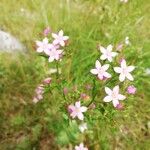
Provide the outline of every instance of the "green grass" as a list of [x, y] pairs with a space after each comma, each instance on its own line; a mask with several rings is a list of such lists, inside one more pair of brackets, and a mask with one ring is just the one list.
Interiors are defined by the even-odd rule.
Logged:
[[[88, 146], [90, 150], [105, 150], [109, 149], [130, 150], [148, 150], [150, 146], [150, 128], [147, 123], [150, 123], [150, 119], [149, 115], [150, 111], [150, 77], [144, 74], [144, 70], [150, 66], [150, 62], [149, 39], [150, 35], [148, 18], [150, 13], [148, 0], [131, 0], [126, 4], [122, 4], [117, 0], [39, 0], [0, 0], [0, 27], [5, 30], [11, 33], [21, 40], [27, 47], [28, 51], [26, 55], [18, 54], [14, 55], [1, 53], [0, 56], [0, 149], [5, 150], [27, 150], [34, 149], [47, 150], [64, 149], [68, 147], [73, 147], [83, 141]], [[84, 88], [86, 84], [91, 84], [94, 77], [90, 75], [89, 71], [93, 66], [96, 59], [99, 58], [99, 53], [96, 48], [97, 44], [101, 44], [105, 46], [109, 44], [116, 45], [124, 40], [129, 35], [132, 45], [125, 48], [119, 57], [125, 57], [129, 63], [138, 66], [134, 72], [135, 81], [133, 83], [137, 88], [137, 94], [128, 98], [123, 102], [125, 109], [121, 111], [114, 110], [111, 104], [104, 105], [102, 100], [105, 95], [101, 81], [96, 83], [97, 89], [96, 88], [97, 95], [95, 101], [97, 105], [95, 110], [91, 110], [86, 113], [86, 120], [90, 128], [85, 135], [81, 135], [77, 128], [77, 122], [73, 122], [68, 118], [67, 109], [67, 105], [76, 101], [80, 93], [92, 94]], [[50, 26], [54, 32], [63, 29], [70, 38], [69, 46], [65, 49], [66, 54], [60, 65], [63, 71], [61, 77], [65, 81], [61, 84], [71, 90], [65, 102], [62, 95], [57, 88], [52, 94], [48, 93], [45, 97], [43, 101], [35, 105], [33, 104], [32, 100], [36, 86], [45, 78], [49, 76], [48, 69], [55, 67], [53, 63], [49, 65], [45, 59], [37, 55], [34, 49], [35, 45], [34, 41], [43, 38], [41, 33], [46, 26]], [[112, 88], [117, 82], [117, 76], [108, 85]], [[72, 91], [73, 86], [78, 86], [77, 92]], [[54, 80], [57, 86], [59, 81]], [[25, 12], [20, 12], [22, 7]], [[55, 74], [51, 77], [55, 80]], [[123, 87], [121, 91], [126, 91]]]

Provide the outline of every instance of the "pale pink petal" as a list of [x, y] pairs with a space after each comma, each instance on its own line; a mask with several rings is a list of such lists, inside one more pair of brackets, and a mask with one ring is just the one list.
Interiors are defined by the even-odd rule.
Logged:
[[65, 46], [65, 42], [64, 41], [60, 41], [60, 45], [63, 46]]
[[104, 72], [103, 76], [107, 78], [111, 78], [111, 74], [107, 73], [109, 72]]
[[75, 106], [78, 108], [80, 108], [80, 104], [81, 106], [80, 101], [79, 101], [75, 103]]
[[107, 58], [105, 54], [104, 54], [102, 55], [101, 55], [100, 59], [103, 60], [105, 60]]
[[53, 33], [52, 32], [52, 37], [56, 39], [58, 36], [57, 34]]
[[107, 58], [109, 62], [112, 62], [112, 57], [109, 57]]
[[117, 73], [121, 73], [122, 71], [123, 70], [119, 67], [114, 67], [114, 71]]
[[127, 73], [126, 76], [130, 81], [133, 81], [134, 80], [133, 76], [129, 73]]
[[103, 74], [98, 74], [98, 78], [101, 80], [103, 80]]
[[92, 74], [97, 75], [98, 74], [98, 70], [96, 69], [91, 69], [90, 71]]
[[128, 66], [127, 68], [128, 72], [132, 72], [135, 68], [135, 66]]
[[111, 96], [106, 96], [103, 100], [104, 102], [108, 102], [112, 101], [112, 100]]
[[53, 42], [54, 45], [57, 45], [59, 42], [56, 38]]
[[119, 86], [118, 85], [113, 88], [113, 92], [118, 94], [119, 92]]
[[78, 113], [78, 115], [77, 113], [78, 119], [83, 120], [84, 118], [84, 117], [82, 113]]
[[118, 55], [118, 54], [119, 53], [113, 52], [110, 54], [114, 57]]
[[110, 88], [106, 87], [105, 88], [105, 92], [109, 95], [113, 94], [112, 93], [112, 90]]
[[119, 79], [122, 83], [125, 79], [125, 75], [124, 74], [120, 74], [119, 77]]
[[40, 41], [36, 41], [36, 45], [40, 47], [44, 44]]
[[107, 49], [110, 53], [112, 50], [113, 46], [111, 44], [107, 46]]
[[63, 53], [63, 50], [57, 50], [57, 51], [59, 55]]
[[48, 44], [48, 38], [44, 38], [43, 41], [43, 43]]
[[124, 58], [121, 62], [121, 68], [126, 68], [126, 60]]
[[106, 51], [106, 49], [104, 47], [100, 46], [100, 49], [101, 53], [105, 53]]
[[117, 100], [113, 100], [112, 102], [114, 107], [116, 107], [119, 103], [119, 101]]
[[53, 57], [49, 57], [48, 61], [51, 62], [55, 61], [54, 60], [54, 58]]
[[39, 47], [38, 49], [37, 47], [37, 52], [41, 53], [42, 51], [43, 53], [43, 48]]
[[118, 97], [119, 100], [123, 100], [127, 98], [123, 95], [119, 94]]
[[63, 36], [64, 32], [63, 34], [63, 30], [60, 30], [58, 34], [60, 35], [58, 36]]
[[97, 69], [101, 68], [101, 65], [99, 61], [97, 59], [95, 65]]
[[68, 36], [64, 36], [63, 39], [65, 41], [69, 39], [69, 37]]
[[109, 64], [106, 64], [101, 67], [106, 71], [109, 67]]
[[80, 108], [81, 112], [86, 112], [87, 111], [87, 107], [83, 106]]

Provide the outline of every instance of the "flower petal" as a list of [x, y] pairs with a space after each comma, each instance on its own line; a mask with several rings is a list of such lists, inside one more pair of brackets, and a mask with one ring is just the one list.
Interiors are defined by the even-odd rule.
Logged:
[[64, 32], [63, 34], [63, 30], [60, 30], [58, 34], [60, 35], [58, 36], [63, 36]]
[[78, 115], [77, 113], [78, 119], [83, 120], [84, 119], [84, 115], [82, 113], [78, 113]]
[[106, 71], [109, 67], [109, 64], [106, 64], [101, 67]]
[[127, 68], [128, 72], [132, 72], [135, 68], [135, 66], [128, 66]]
[[97, 69], [101, 68], [101, 65], [99, 61], [97, 59], [95, 65]]
[[98, 74], [98, 70], [96, 69], [91, 69], [90, 71], [92, 74], [97, 75]]
[[118, 97], [119, 100], [123, 100], [127, 98], [123, 95], [119, 94]]
[[124, 58], [121, 62], [121, 68], [126, 68], [126, 60]]
[[68, 36], [64, 36], [63, 39], [64, 41], [65, 39], [65, 41], [69, 39], [69, 37]]
[[98, 74], [98, 78], [101, 80], [103, 80], [103, 74]]
[[103, 76], [107, 78], [111, 78], [111, 74], [107, 73], [109, 72], [104, 72]]
[[43, 43], [48, 44], [48, 38], [44, 38], [43, 41]]
[[80, 108], [81, 112], [86, 112], [87, 111], [87, 107], [83, 106]]
[[114, 57], [118, 55], [118, 53], [117, 52], [113, 52], [110, 54]]
[[105, 92], [109, 95], [113, 94], [112, 93], [112, 90], [110, 88], [106, 87], [105, 88]]
[[52, 32], [52, 37], [56, 39], [58, 36], [57, 34], [53, 33]]
[[51, 62], [55, 61], [54, 60], [54, 58], [53, 57], [49, 57], [48, 61]]
[[113, 100], [112, 102], [114, 107], [116, 107], [119, 103], [119, 101], [117, 100]]
[[108, 102], [112, 101], [112, 100], [111, 96], [106, 96], [103, 100], [104, 102]]
[[130, 81], [133, 81], [134, 80], [133, 76], [129, 73], [127, 73], [126, 76]]
[[105, 54], [102, 54], [100, 58], [101, 60], [105, 60], [107, 58]]
[[113, 88], [113, 92], [117, 94], [119, 93], [119, 86], [118, 85]]
[[125, 75], [121, 73], [119, 76], [119, 79], [122, 83], [125, 79]]
[[119, 67], [114, 67], [114, 71], [117, 73], [121, 73], [122, 71], [123, 70]]
[[79, 108], [80, 108], [80, 101], [77, 101], [75, 104], [76, 107]]
[[106, 49], [104, 47], [100, 46], [100, 49], [101, 53], [105, 53], [106, 51]]
[[107, 46], [107, 49], [110, 53], [112, 50], [113, 46], [111, 44]]

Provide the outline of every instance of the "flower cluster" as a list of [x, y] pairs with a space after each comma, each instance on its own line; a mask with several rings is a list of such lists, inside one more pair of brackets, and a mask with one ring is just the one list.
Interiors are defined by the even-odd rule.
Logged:
[[[119, 74], [119, 81], [121, 82], [125, 81], [126, 78], [131, 81], [135, 80], [131, 74], [131, 72], [136, 68], [133, 66], [127, 66], [126, 60], [124, 59], [122, 59], [120, 63], [120, 67], [113, 67], [114, 71]], [[116, 108], [120, 106], [119, 100], [123, 100], [127, 97], [119, 93], [119, 85], [117, 85], [112, 89], [105, 87], [105, 91], [107, 95], [103, 100], [105, 102], [112, 102], [114, 107], [116, 107]], [[90, 70], [91, 73], [95, 75], [97, 75], [98, 79], [102, 80], [104, 79], [111, 78], [112, 76], [111, 74], [106, 71], [109, 69], [109, 64], [106, 64], [102, 65], [99, 60], [96, 60], [95, 67], [95, 68]], [[112, 62], [114, 57], [115, 57], [119, 54], [116, 52], [114, 52], [112, 51], [113, 47], [112, 45], [108, 45], [107, 48], [100, 46], [99, 49], [102, 54], [100, 57], [101, 60], [109, 60], [107, 61]], [[128, 93], [130, 94], [134, 94], [136, 90], [137, 89], [132, 86], [129, 86], [128, 89]], [[125, 41], [129, 40], [129, 38], [126, 38]], [[129, 41], [128, 42], [129, 44]]]
[[[63, 49], [62, 51], [61, 47], [64, 47], [66, 43], [65, 43], [69, 38], [68, 36], [64, 36], [64, 34], [63, 30], [61, 30], [57, 33], [59, 34], [53, 33], [52, 32], [52, 37], [54, 40], [50, 43], [48, 38], [46, 37], [41, 41], [36, 41], [37, 48], [37, 52], [39, 53], [43, 53], [50, 58], [47, 60], [50, 62], [61, 60], [59, 59], [61, 58], [63, 54]], [[44, 31], [44, 35], [47, 36], [50, 32], [50, 28], [46, 28]]]

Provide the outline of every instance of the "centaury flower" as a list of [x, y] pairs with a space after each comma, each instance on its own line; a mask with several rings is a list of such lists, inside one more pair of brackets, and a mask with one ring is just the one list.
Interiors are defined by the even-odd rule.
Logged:
[[113, 46], [112, 45], [108, 45], [107, 48], [105, 48], [101, 46], [100, 45], [100, 50], [102, 54], [100, 58], [102, 60], [106, 60], [106, 59], [110, 62], [112, 62], [113, 58], [113, 57], [117, 56], [118, 53], [116, 52], [112, 52]]
[[58, 61], [62, 55], [63, 51], [64, 50], [59, 50], [51, 49], [53, 50], [49, 51], [49, 62], [54, 62], [52, 61], [57, 60]]
[[105, 101], [103, 102], [111, 102], [112, 101], [114, 107], [115, 107], [119, 104], [119, 100], [124, 100], [126, 97], [123, 95], [119, 94], [119, 86], [118, 85], [114, 87], [113, 90], [109, 89], [111, 88], [105, 87], [105, 91], [107, 95], [108, 94], [103, 100]]
[[82, 143], [81, 142], [79, 146], [75, 146], [75, 150], [88, 150], [88, 148], [83, 146], [85, 145]]
[[65, 46], [65, 41], [66, 41], [70, 38], [67, 36], [62, 35], [64, 34], [63, 30], [61, 30], [57, 33], [59, 34], [52, 33], [52, 37], [54, 38], [53, 44], [55, 45], [59, 45], [58, 44], [62, 46]]
[[83, 106], [81, 106], [80, 101], [79, 101], [74, 104], [76, 105], [69, 105], [69, 109], [70, 115], [73, 119], [77, 117], [78, 119], [83, 120], [84, 118], [83, 112], [86, 112], [87, 111], [87, 107]]
[[90, 72], [95, 75], [97, 75], [100, 80], [103, 80], [105, 78], [110, 78], [111, 77], [111, 73], [110, 75], [108, 72], [106, 72], [109, 67], [109, 64], [106, 64], [102, 66], [100, 62], [97, 60], [96, 59], [95, 68], [96, 69], [91, 69]]
[[121, 74], [119, 75], [119, 79], [122, 83], [125, 79], [126, 78], [130, 80], [133, 81], [134, 79], [130, 73], [131, 72], [136, 68], [133, 66], [128, 66], [127, 67], [126, 62], [124, 58], [121, 62], [121, 67], [114, 67], [114, 70], [115, 72]]

